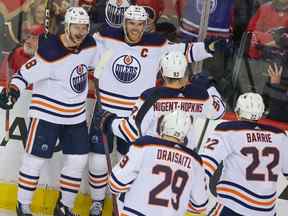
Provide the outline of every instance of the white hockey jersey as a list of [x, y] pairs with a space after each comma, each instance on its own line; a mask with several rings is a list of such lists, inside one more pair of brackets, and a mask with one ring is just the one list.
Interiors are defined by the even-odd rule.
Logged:
[[116, 29], [108, 27], [102, 31], [94, 35], [97, 43], [102, 43], [104, 50], [112, 50], [113, 54], [109, 61], [103, 69], [103, 74], [100, 79], [100, 85], [101, 101], [103, 108], [124, 117], [129, 115], [137, 99], [144, 90], [155, 86], [156, 78], [159, 68], [160, 57], [168, 50], [183, 50], [187, 55], [189, 62], [196, 61], [213, 56], [206, 52], [203, 43], [185, 44], [184, 43], [174, 44], [169, 42], [163, 37], [155, 33], [144, 34], [142, 40], [136, 44], [127, 44], [124, 39], [124, 33], [122, 29]]
[[206, 189], [205, 176], [204, 170], [202, 166], [201, 158], [196, 153], [189, 149], [183, 147], [176, 143], [149, 136], [145, 136], [138, 139], [131, 147], [127, 155], [123, 156], [118, 164], [113, 168], [111, 176], [109, 178], [109, 188], [114, 194], [122, 193], [119, 199], [119, 206], [123, 206], [120, 210], [123, 215], [132, 216], [140, 215], [147, 216], [183, 216], [186, 211], [194, 213], [199, 213], [205, 211], [208, 201], [208, 197]]
[[88, 79], [88, 70], [92, 70], [98, 60], [98, 53], [95, 40], [92, 36], [87, 36], [79, 48], [79, 50], [74, 52], [70, 51], [64, 47], [59, 36], [49, 34], [47, 39], [43, 35], [39, 39], [39, 45], [38, 50], [35, 56], [25, 64], [24, 64], [16, 75], [12, 77], [11, 84], [16, 85], [20, 91], [26, 88], [28, 85], [33, 83], [32, 98], [29, 110], [28, 116], [34, 118], [42, 119], [49, 122], [60, 124], [76, 124], [85, 121], [86, 117], [85, 108], [85, 102], [87, 97], [88, 89], [87, 85]]
[[217, 126], [200, 152], [206, 173], [211, 177], [216, 170], [218, 165], [223, 161], [224, 166], [221, 177], [216, 188], [218, 202], [238, 213], [245, 216], [271, 216], [275, 214], [275, 207], [277, 198], [276, 189], [278, 176], [282, 173], [288, 177], [288, 140], [285, 132], [274, 127], [246, 121], [233, 121], [221, 123]]
[[[156, 87], [148, 89], [142, 93], [134, 108], [134, 112], [127, 118], [115, 119], [112, 124], [112, 130], [115, 135], [129, 142], [132, 142], [139, 137], [141, 131], [142, 135], [146, 135], [159, 136], [159, 123], [162, 119], [165, 113], [172, 112], [176, 109], [180, 109], [190, 114], [194, 119], [199, 118], [217, 119], [222, 117], [225, 111], [225, 105], [217, 91], [212, 87], [207, 91], [206, 89], [192, 83], [181, 89], [176, 89], [164, 87], [156, 88]], [[193, 149], [196, 147], [195, 130], [191, 129], [188, 135], [188, 144], [189, 148]], [[147, 110], [142, 110], [142, 107], [156, 94], [158, 94], [159, 99], [151, 105], [151, 107]], [[137, 122], [139, 115], [144, 115], [142, 122]], [[197, 127], [195, 124], [193, 127]]]

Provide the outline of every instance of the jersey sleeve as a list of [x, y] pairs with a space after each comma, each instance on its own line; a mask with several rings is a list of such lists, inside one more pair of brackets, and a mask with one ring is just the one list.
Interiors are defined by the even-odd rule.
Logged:
[[104, 68], [111, 57], [112, 53], [112, 50], [110, 49], [105, 48], [105, 41], [100, 37], [99, 33], [95, 33], [93, 36], [94, 39], [96, 43], [95, 54], [92, 61], [89, 69], [92, 71], [94, 71], [93, 76], [98, 79], [100, 79], [104, 70]]
[[[214, 173], [219, 165], [228, 155], [232, 153], [232, 149], [226, 141], [223, 133], [228, 133], [226, 132], [218, 132], [214, 131], [208, 138], [206, 143], [204, 143], [202, 148], [200, 150], [200, 155], [202, 159], [204, 168], [206, 173], [209, 177], [213, 176]], [[224, 135], [229, 137], [229, 134]]]
[[143, 101], [140, 97], [136, 102], [133, 108], [131, 113], [128, 117], [124, 118], [115, 119], [112, 123], [112, 131], [114, 135], [123, 139], [127, 142], [133, 142], [138, 138], [140, 133], [138, 127], [137, 127], [135, 119], [139, 109], [143, 103]]
[[209, 95], [209, 99], [207, 101], [204, 105], [204, 112], [207, 118], [210, 119], [220, 119], [225, 113], [225, 111], [226, 107], [224, 102], [221, 97], [221, 96], [214, 86], [212, 86], [208, 88], [207, 91]]
[[111, 192], [115, 194], [125, 192], [127, 191], [133, 182], [136, 178], [139, 172], [141, 165], [144, 152], [144, 149], [132, 145], [129, 150], [129, 151], [126, 155], [122, 156], [121, 160], [119, 161], [113, 169], [110, 177], [108, 182]]
[[140, 96], [139, 98], [136, 102], [131, 114], [126, 118], [115, 119], [112, 124], [112, 130], [113, 134], [123, 139], [127, 142], [133, 142], [138, 138], [139, 138], [140, 134], [146, 134], [146, 133], [150, 127], [151, 124], [153, 124], [153, 119], [155, 118], [154, 113], [151, 108], [144, 114], [144, 117], [141, 123], [141, 133], [136, 122], [137, 117], [141, 113], [137, 112], [140, 110], [144, 103], [144, 99]]
[[191, 192], [190, 193], [190, 197], [188, 205], [187, 211], [196, 214], [205, 213], [208, 202], [208, 195], [206, 182], [205, 177], [205, 173], [203, 168], [199, 163], [199, 165], [195, 171], [195, 174], [193, 175]]
[[13, 76], [11, 80], [11, 84], [17, 86], [20, 91], [24, 89], [30, 84], [36, 83], [37, 82], [41, 80], [47, 79], [51, 76], [51, 72], [53, 67], [52, 63], [47, 62], [40, 57], [36, 54], [36, 56], [31, 59], [23, 65], [17, 73]]
[[163, 54], [170, 51], [174, 50], [183, 51], [183, 52], [186, 56], [189, 63], [200, 61], [201, 61], [207, 58], [213, 57], [211, 54], [206, 51], [205, 46], [203, 42], [185, 43], [173, 43], [168, 41], [166, 46], [165, 46]]

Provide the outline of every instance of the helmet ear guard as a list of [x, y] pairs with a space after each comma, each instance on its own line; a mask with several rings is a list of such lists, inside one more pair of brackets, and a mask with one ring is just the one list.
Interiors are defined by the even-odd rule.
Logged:
[[265, 106], [261, 95], [256, 93], [250, 93], [245, 93], [239, 96], [238, 100], [237, 101], [236, 106], [234, 110], [237, 115], [241, 118], [249, 120], [255, 121], [259, 120], [262, 116], [265, 110]]

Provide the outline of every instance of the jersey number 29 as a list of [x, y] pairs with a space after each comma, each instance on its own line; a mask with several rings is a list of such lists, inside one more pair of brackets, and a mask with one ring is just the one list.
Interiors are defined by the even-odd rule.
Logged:
[[[173, 174], [173, 170], [168, 166], [158, 164], [158, 165], [154, 166], [152, 170], [152, 173], [157, 175], [164, 174], [164, 180], [158, 185], [153, 189], [150, 191], [149, 196], [149, 204], [168, 207], [169, 202], [171, 199], [171, 204], [176, 211], [179, 207], [179, 202], [181, 194], [182, 194], [186, 184], [189, 177], [187, 173], [188, 172], [186, 172], [182, 170], [176, 170]], [[170, 200], [168, 199], [161, 198], [157, 197], [159, 193], [160, 193], [168, 187], [170, 187], [172, 191], [175, 195], [175, 199], [171, 198]]]

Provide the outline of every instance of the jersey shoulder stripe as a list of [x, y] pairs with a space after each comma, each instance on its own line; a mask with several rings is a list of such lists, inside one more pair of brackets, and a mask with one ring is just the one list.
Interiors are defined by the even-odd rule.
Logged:
[[193, 82], [192, 83], [184, 87], [186, 88], [183, 89], [183, 93], [186, 97], [190, 97], [194, 99], [207, 100], [209, 97], [209, 95], [206, 88], [201, 87], [200, 85], [195, 83], [194, 85]]
[[[48, 34], [48, 36], [42, 35], [39, 37], [37, 54], [43, 59], [48, 62], [53, 62], [63, 58], [71, 54], [76, 54], [81, 52], [82, 50], [93, 47], [96, 47], [96, 42], [92, 36], [88, 35], [87, 36], [82, 43], [79, 48], [77, 52], [73, 52], [64, 47], [64, 46], [61, 41], [59, 36], [57, 35], [52, 34]], [[49, 47], [49, 49], [46, 48]]]
[[255, 122], [241, 121], [230, 121], [226, 122], [223, 122], [217, 125], [215, 129], [215, 131], [236, 131], [243, 130], [268, 131], [277, 134], [282, 134], [286, 135], [285, 131], [283, 131], [283, 130], [270, 125], [266, 125]]
[[175, 98], [182, 94], [184, 98], [190, 99], [203, 100], [207, 100], [209, 97], [209, 95], [206, 89], [194, 84], [190, 84], [181, 89], [177, 89], [165, 87], [155, 87], [148, 89], [143, 92], [142, 91], [141, 97], [144, 101], [145, 100], [152, 96], [156, 92], [160, 94], [159, 98]]

